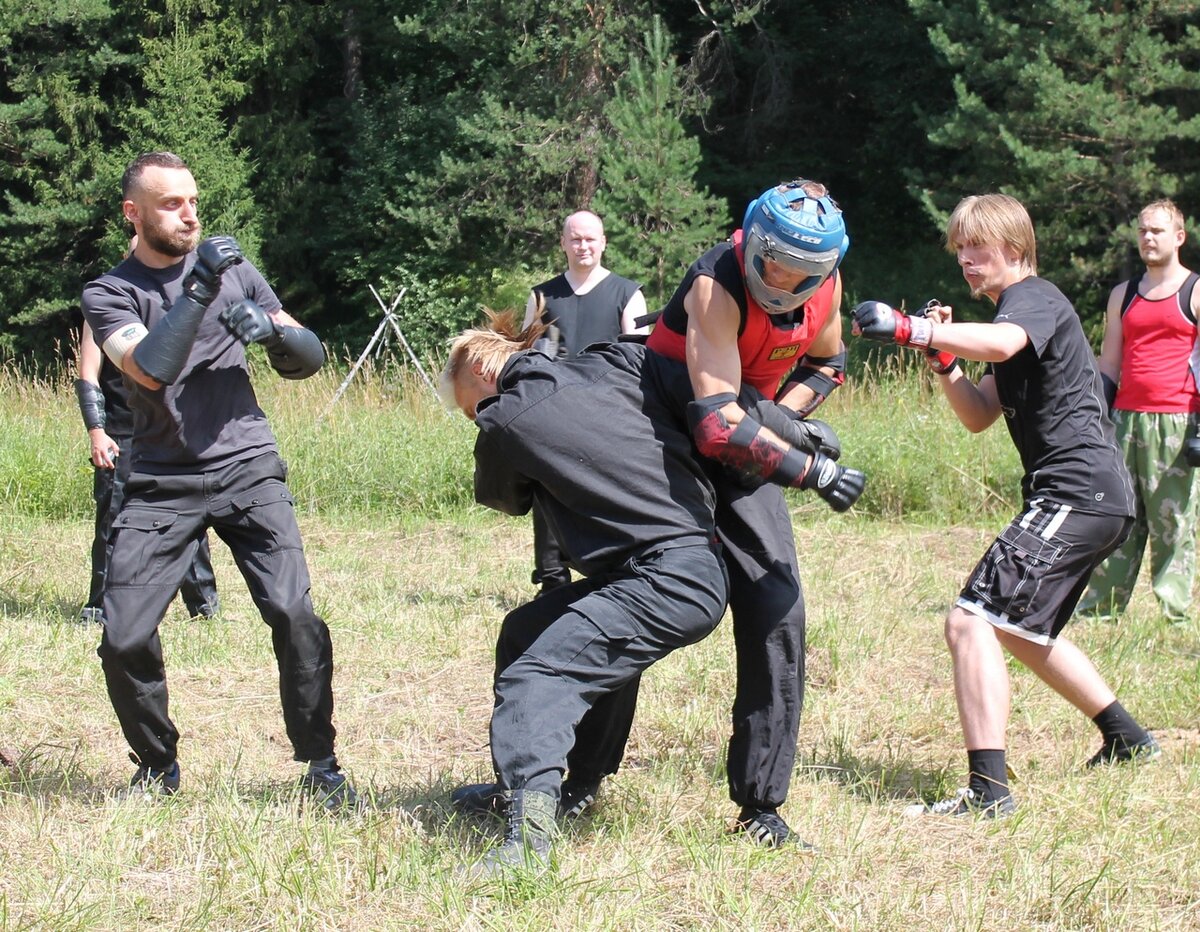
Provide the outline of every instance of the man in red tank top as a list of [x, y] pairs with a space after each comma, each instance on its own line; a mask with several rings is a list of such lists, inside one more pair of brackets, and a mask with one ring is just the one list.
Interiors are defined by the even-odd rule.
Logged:
[[1179, 252], [1186, 238], [1183, 215], [1174, 202], [1164, 199], [1148, 204], [1138, 216], [1138, 249], [1147, 271], [1113, 289], [1108, 300], [1106, 328], [1100, 358], [1116, 430], [1133, 481], [1137, 503], [1136, 523], [1126, 542], [1096, 571], [1079, 611], [1116, 617], [1129, 602], [1147, 544], [1149, 549], [1152, 588], [1163, 616], [1178, 623], [1187, 620], [1195, 572], [1197, 505], [1193, 467], [1200, 461], [1200, 445], [1195, 432], [1200, 403], [1196, 373], [1198, 352], [1196, 314], [1200, 299], [1195, 287], [1197, 276], [1180, 263]]

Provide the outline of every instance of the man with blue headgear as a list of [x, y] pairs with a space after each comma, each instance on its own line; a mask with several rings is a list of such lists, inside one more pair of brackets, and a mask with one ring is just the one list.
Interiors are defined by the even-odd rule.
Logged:
[[[840, 210], [820, 183], [798, 180], [769, 189], [750, 203], [741, 229], [695, 261], [665, 308], [647, 342], [650, 350], [687, 363], [693, 396], [686, 408], [687, 423], [699, 452], [708, 458], [717, 495], [716, 525], [730, 577], [730, 598], [737, 655], [737, 685], [727, 763], [731, 798], [741, 807], [734, 829], [769, 847], [796, 840], [777, 810], [785, 800], [794, 762], [804, 684], [805, 612], [791, 522], [781, 485], [814, 490], [838, 512], [849, 508], [863, 491], [864, 474], [835, 463], [841, 447], [829, 426], [804, 419], [843, 381], [845, 354], [840, 321], [841, 282], [837, 270], [849, 244]], [[614, 772], [628, 731], [608, 724], [591, 735], [587, 718], [580, 724], [570, 763], [572, 783], [597, 785], [602, 776]], [[792, 454], [808, 437], [822, 451], [810, 459]], [[632, 703], [612, 702], [632, 715]]]

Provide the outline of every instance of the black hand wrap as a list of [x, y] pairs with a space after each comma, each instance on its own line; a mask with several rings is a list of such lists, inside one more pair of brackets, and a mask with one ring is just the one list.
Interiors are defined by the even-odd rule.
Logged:
[[862, 494], [865, 484], [865, 475], [860, 471], [838, 465], [827, 457], [820, 453], [814, 453], [808, 470], [799, 483], [799, 489], [813, 490], [830, 505], [834, 511], [843, 512], [852, 506]]
[[1200, 418], [1193, 414], [1189, 418], [1189, 435], [1184, 443], [1183, 452], [1185, 461], [1191, 468], [1200, 467]]
[[152, 328], [133, 350], [133, 358], [144, 373], [162, 384], [171, 384], [178, 378], [184, 367], [206, 310], [219, 293], [221, 276], [228, 267], [242, 261], [240, 249], [231, 237], [215, 237], [203, 240], [196, 251], [196, 262], [183, 281], [183, 293], [174, 302], [163, 319]]
[[752, 389], [744, 388], [739, 402], [755, 420], [792, 446], [806, 453], [820, 452], [836, 461], [841, 455], [840, 441], [835, 431], [825, 422], [815, 419], [802, 418], [799, 413], [761, 397]]
[[1111, 418], [1118, 389], [1117, 382], [1105, 374], [1101, 373], [1102, 386], [1108, 413]]
[[87, 430], [102, 429], [106, 423], [106, 417], [104, 405], [104, 397], [98, 385], [83, 379], [76, 379], [73, 384], [83, 421]]
[[305, 328], [279, 325], [255, 302], [243, 300], [223, 310], [218, 318], [242, 344], [260, 343], [265, 347], [271, 365], [282, 377], [294, 380], [304, 379], [316, 373], [325, 362], [325, 353], [320, 341], [313, 332]]

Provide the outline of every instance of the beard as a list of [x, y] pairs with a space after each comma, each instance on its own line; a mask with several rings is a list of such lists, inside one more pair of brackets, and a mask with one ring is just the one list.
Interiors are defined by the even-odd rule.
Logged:
[[200, 224], [190, 231], [179, 230], [172, 232], [165, 231], [160, 227], [147, 222], [143, 222], [142, 231], [142, 238], [148, 246], [159, 253], [175, 257], [183, 257], [196, 248], [200, 241], [202, 230]]

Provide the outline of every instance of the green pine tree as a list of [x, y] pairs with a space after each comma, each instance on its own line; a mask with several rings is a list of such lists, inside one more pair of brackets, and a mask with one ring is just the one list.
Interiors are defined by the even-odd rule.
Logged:
[[105, 0], [22, 0], [1, 0], [0, 5], [0, 350], [5, 354], [28, 353], [45, 360], [65, 338], [83, 283], [105, 263], [119, 256], [120, 243], [104, 240], [106, 213], [111, 206], [107, 185], [114, 159], [106, 144], [114, 135], [122, 100], [127, 98], [127, 79], [136, 60], [123, 36], [112, 25], [113, 14]]
[[650, 308], [661, 306], [671, 294], [689, 264], [706, 248], [716, 243], [731, 227], [725, 204], [697, 186], [695, 180], [701, 159], [699, 140], [687, 134], [682, 120], [690, 106], [682, 88], [682, 73], [670, 49], [669, 38], [657, 17], [645, 38], [645, 49], [632, 54], [626, 71], [605, 111], [611, 130], [601, 151], [601, 184], [594, 207], [604, 219], [609, 246], [607, 262], [627, 276], [641, 279]]
[[929, 21], [932, 44], [954, 70], [955, 103], [950, 111], [925, 115], [930, 140], [954, 155], [943, 167], [913, 170], [913, 177], [924, 190], [927, 210], [940, 223], [961, 196], [990, 191], [1006, 192], [1024, 201], [1037, 224], [1040, 268], [1072, 297], [1086, 317], [1100, 315], [1108, 285], [1132, 272], [1130, 222], [1142, 204], [1160, 195], [1193, 198], [1200, 194], [1200, 175], [1194, 149], [1200, 138], [1200, 32], [1195, 20], [1196, 3], [1167, 0], [1104, 3], [1056, 0], [1032, 4], [1003, 0], [973, 0], [969, 3], [909, 0], [912, 10]]

